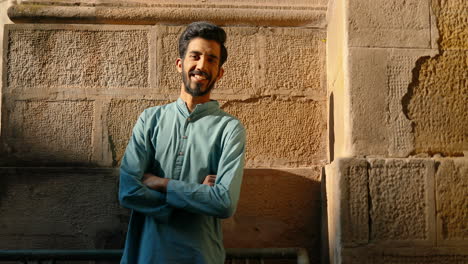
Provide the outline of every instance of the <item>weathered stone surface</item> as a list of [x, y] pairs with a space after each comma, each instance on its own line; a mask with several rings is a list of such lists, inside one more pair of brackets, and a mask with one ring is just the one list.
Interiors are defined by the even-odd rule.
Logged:
[[319, 250], [320, 236], [320, 183], [321, 167], [317, 166], [311, 168], [291, 169], [245, 169], [240, 199], [236, 213], [233, 217], [223, 222], [225, 247], [231, 247], [306, 247], [311, 250], [313, 259], [317, 259]]
[[342, 261], [338, 263], [365, 264], [386, 264], [390, 263], [401, 264], [423, 264], [427, 263], [434, 264], [452, 264], [450, 263], [462, 264], [467, 263], [468, 259], [467, 251], [462, 248], [447, 248], [425, 247], [394, 247], [396, 248], [388, 247], [380, 247], [372, 245], [368, 246], [355, 248], [347, 248], [343, 249]]
[[136, 123], [139, 116], [143, 111], [145, 109], [149, 107], [166, 104], [169, 101], [147, 100], [136, 100], [114, 99], [110, 102], [107, 114], [107, 127], [109, 138], [109, 143], [112, 154], [113, 165], [119, 164], [122, 158], [131, 135], [133, 127]]
[[178, 38], [185, 28], [180, 26], [156, 26], [157, 34], [157, 74], [157, 83], [160, 91], [171, 94], [179, 94], [181, 89], [180, 85], [182, 81], [181, 77], [176, 68], [176, 60], [179, 56], [178, 49]]
[[[228, 37], [226, 44], [228, 52], [228, 59], [224, 65], [225, 73], [221, 80], [217, 83], [213, 91], [213, 97], [222, 99], [224, 95], [241, 95], [246, 96], [260, 94], [262, 89], [258, 84], [259, 77], [256, 70], [257, 58], [256, 54], [258, 53], [260, 48], [256, 43], [256, 29], [244, 27], [225, 27]], [[177, 72], [175, 61], [179, 57], [178, 48], [178, 39], [185, 27], [169, 26], [157, 26], [158, 38], [158, 61], [157, 65], [158, 71], [158, 85], [160, 90], [165, 93], [172, 94], [180, 94], [181, 75]], [[239, 45], [239, 43], [244, 43], [244, 45]]]
[[446, 51], [442, 54], [433, 58], [428, 59], [422, 63], [416, 77], [417, 79], [410, 92], [411, 95], [407, 107], [407, 115], [414, 122], [415, 150], [416, 153], [442, 153], [446, 155], [462, 155], [463, 151], [468, 149], [468, 110], [467, 106], [468, 84], [468, 73], [466, 70], [468, 67], [468, 51], [457, 51]]
[[340, 243], [340, 246], [354, 246], [367, 244], [369, 239], [368, 186], [368, 165], [365, 159], [345, 159], [341, 158], [336, 160], [330, 165], [326, 165], [326, 175], [328, 212], [329, 230], [335, 229], [333, 233], [329, 233], [336, 246]]
[[350, 0], [348, 9], [349, 19], [348, 23], [349, 27], [349, 45], [353, 47], [387, 47], [422, 48], [431, 48], [431, 43], [430, 34], [429, 1], [412, 0], [403, 2], [398, 0]]
[[387, 78], [386, 73], [386, 51], [383, 49], [350, 48], [349, 55], [351, 61], [349, 66], [350, 76], [353, 76], [353, 80], [350, 84], [351, 93], [350, 96], [350, 112], [352, 123], [352, 151], [354, 155], [381, 155], [386, 154], [388, 144], [386, 139], [387, 133], [387, 129], [385, 125], [386, 115], [385, 111], [386, 95], [385, 91]]
[[[324, 99], [325, 95], [324, 75], [325, 61], [324, 63], [325, 53], [324, 32], [316, 29], [274, 29], [262, 30], [252, 27], [225, 27], [228, 37], [226, 45], [228, 52], [228, 60], [224, 66], [225, 74], [213, 90], [213, 97], [221, 99], [225, 96], [235, 96], [239, 99], [267, 95], [284, 95], [303, 96]], [[162, 92], [170, 94], [179, 94], [181, 78], [175, 68], [175, 61], [179, 56], [177, 46], [178, 38], [184, 28], [180, 27], [157, 26], [158, 36], [158, 84]]]
[[342, 262], [343, 257], [343, 249], [347, 247], [354, 247], [367, 244], [369, 239], [368, 193], [367, 188], [368, 184], [367, 163], [365, 159], [345, 158], [338, 158], [325, 167], [325, 175], [326, 191], [326, 197], [328, 230], [328, 244], [330, 263], [355, 263], [350, 261]]
[[[358, 155], [362, 153], [382, 154], [386, 152], [386, 139], [385, 141], [386, 131], [383, 123], [385, 119], [385, 113], [382, 107], [385, 103], [385, 94], [378, 90], [379, 87], [383, 88], [385, 83], [385, 51], [381, 50], [353, 48], [350, 51], [350, 73], [354, 77], [350, 87], [352, 90], [350, 101], [350, 114], [357, 118], [352, 118], [353, 122], [352, 139], [353, 146], [352, 147], [353, 154]], [[372, 69], [373, 75], [367, 74]], [[372, 83], [372, 89], [369, 88]]]
[[2, 138], [4, 146], [4, 155], [9, 164], [21, 163], [22, 165], [30, 166], [42, 164], [84, 164], [90, 162], [92, 154], [92, 139], [94, 116], [94, 101], [15, 101], [14, 107], [2, 116], [6, 122], [2, 124]]
[[264, 75], [259, 85], [264, 85], [265, 89], [261, 94], [276, 94], [298, 96], [312, 96], [316, 98], [323, 98], [325, 95], [324, 73], [325, 75], [325, 45], [324, 40], [326, 36], [325, 32], [307, 29], [280, 29], [276, 28], [261, 31], [263, 37], [265, 42], [265, 49], [263, 55], [259, 57], [260, 61], [260, 72]]
[[383, 155], [393, 157], [405, 157], [414, 152], [414, 133], [411, 122], [406, 115], [408, 103], [412, 95], [412, 85], [414, 85], [413, 69], [419, 66], [421, 60], [428, 59], [430, 55], [434, 55], [434, 51], [429, 50], [407, 49], [350, 48], [350, 73], [353, 77], [350, 87], [351, 92], [350, 101], [350, 111], [352, 126], [351, 138], [352, 144], [352, 155]]
[[432, 9], [437, 22], [437, 26], [440, 36], [439, 44], [441, 49], [448, 50], [446, 49], [454, 50], [468, 50], [468, 32], [466, 29], [468, 26], [468, 2], [463, 0], [453, 0], [449, 1], [431, 0]]
[[367, 244], [369, 239], [369, 214], [368, 210], [369, 206], [368, 195], [368, 167], [367, 163], [361, 160], [356, 161], [349, 162], [344, 162], [340, 164], [343, 175], [347, 186], [343, 188], [342, 197], [341, 197], [343, 205], [342, 209], [345, 217], [341, 219], [343, 227], [342, 236], [343, 245]]
[[249, 96], [258, 95], [263, 93], [262, 86], [259, 82], [260, 76], [257, 70], [259, 66], [258, 55], [260, 52], [261, 47], [258, 43], [257, 29], [253, 27], [227, 27], [226, 32], [228, 37], [227, 40], [226, 45], [228, 52], [228, 58], [226, 62], [223, 66], [225, 70], [224, 76], [220, 80], [213, 91], [213, 95], [222, 98], [222, 95], [240, 95]]
[[[8, 17], [6, 11], [10, 3], [7, 1], [4, 1], [0, 2], [0, 54], [4, 55], [3, 54], [4, 48], [4, 25], [7, 24], [11, 24], [12, 22]], [[0, 69], [3, 69], [4, 59], [0, 60]], [[0, 80], [3, 80], [3, 70], [0, 70]], [[0, 82], [0, 90], [3, 90], [3, 84], [4, 83]], [[0, 109], [1, 107], [1, 101], [0, 103]]]
[[404, 159], [377, 159], [370, 160], [369, 179], [369, 197], [371, 205], [370, 210], [370, 239], [375, 242], [410, 241], [412, 245], [416, 245], [419, 240], [421, 244], [433, 244], [435, 240], [434, 206], [434, 164], [432, 160]]
[[383, 255], [385, 256], [377, 256], [372, 259], [378, 262], [371, 263], [379, 263], [386, 264], [384, 263], [406, 264], [463, 264], [468, 263], [468, 256], [458, 255], [448, 255], [426, 256], [389, 256]]
[[408, 87], [412, 78], [412, 70], [415, 65], [416, 56], [406, 56], [399, 53], [388, 55], [388, 63], [386, 68], [387, 84], [387, 94], [386, 103], [388, 111], [387, 116], [387, 122], [392, 123], [387, 132], [389, 136], [388, 147], [388, 152], [391, 156], [404, 157], [409, 155], [414, 150], [414, 136], [412, 133], [412, 124], [404, 114], [403, 110], [402, 101], [408, 92]]
[[332, 160], [336, 157], [347, 157], [352, 156], [351, 137], [351, 130], [352, 120], [350, 117], [350, 96], [348, 74], [348, 47], [345, 21], [347, 18], [346, 14], [347, 10], [346, 1], [342, 0], [331, 0], [329, 2], [328, 15], [327, 13], [328, 20], [326, 48], [327, 82], [329, 138], [329, 159]]
[[148, 27], [128, 27], [124, 28], [109, 26], [55, 26], [21, 25], [7, 25], [9, 42], [6, 68], [8, 93], [15, 89], [26, 92], [32, 92], [31, 89], [46, 88], [51, 92], [65, 88], [91, 87], [114, 88], [143, 88], [148, 87], [149, 71], [149, 40]]
[[8, 15], [16, 23], [73, 23], [114, 24], [187, 24], [194, 21], [211, 21], [220, 25], [243, 25], [266, 26], [296, 26], [325, 27], [326, 23], [325, 11], [327, 0], [307, 1], [289, 1], [285, 3], [277, 0], [269, 1], [205, 1], [201, 3], [195, 0], [189, 1], [160, 1], [156, 2], [149, 0], [143, 1], [135, 0], [103, 2], [99, 1], [76, 1], [72, 3], [66, 1], [40, 0], [38, 1], [15, 1], [13, 6], [8, 9]]
[[436, 175], [437, 231], [438, 243], [442, 245], [459, 245], [461, 244], [468, 245], [468, 160], [465, 158], [454, 158], [452, 159], [442, 159], [436, 160], [439, 164]]
[[123, 248], [124, 234], [128, 220], [128, 212], [120, 207], [117, 200], [117, 183], [118, 171], [113, 169], [45, 168], [0, 168], [0, 209], [2, 213], [0, 219], [0, 248], [5, 249], [77, 249], [100, 248]]
[[307, 166], [315, 164], [323, 164], [326, 159], [326, 127], [325, 102], [302, 99], [289, 99], [285, 100], [277, 98], [268, 97], [246, 101], [231, 101], [226, 103], [222, 106], [225, 111], [239, 118], [243, 123], [247, 131], [247, 140], [246, 167], [284, 167], [282, 166], [294, 167]]

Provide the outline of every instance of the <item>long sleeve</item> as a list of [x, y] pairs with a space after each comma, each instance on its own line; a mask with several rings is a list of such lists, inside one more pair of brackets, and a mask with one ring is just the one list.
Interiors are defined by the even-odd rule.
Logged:
[[121, 164], [120, 171], [119, 200], [122, 206], [126, 207], [153, 217], [160, 222], [167, 223], [169, 217], [173, 209], [166, 203], [166, 195], [157, 191], [151, 189], [142, 183], [143, 174], [148, 171], [151, 165], [151, 159], [154, 155], [154, 149], [150, 141], [149, 132], [145, 124], [146, 118], [146, 114], [144, 111], [140, 116], [133, 130], [131, 138], [127, 147]]
[[222, 145], [222, 152], [219, 163], [216, 181], [214, 187], [195, 183], [188, 183], [183, 181], [175, 180], [169, 181], [167, 188], [167, 203], [173, 207], [183, 209], [191, 212], [214, 216], [220, 218], [226, 218], [231, 216], [235, 211], [239, 197], [244, 165], [245, 139], [245, 129], [239, 124], [226, 139]]

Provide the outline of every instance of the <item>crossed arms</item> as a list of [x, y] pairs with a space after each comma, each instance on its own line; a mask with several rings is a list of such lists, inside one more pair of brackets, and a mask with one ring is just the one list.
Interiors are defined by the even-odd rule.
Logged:
[[[167, 185], [170, 179], [166, 178], [162, 178], [150, 173], [145, 173], [143, 176], [142, 181], [146, 186], [154, 190], [165, 193], [167, 192]], [[214, 186], [216, 178], [216, 175], [209, 175], [207, 176], [206, 176], [202, 184], [210, 186]]]
[[120, 172], [119, 201], [123, 206], [154, 217], [161, 222], [167, 222], [173, 209], [182, 209], [190, 212], [214, 216], [220, 218], [230, 217], [234, 212], [238, 202], [243, 171], [245, 138], [245, 131], [242, 127], [232, 130], [223, 142], [222, 151], [219, 162], [217, 175], [207, 175], [202, 183], [190, 183], [178, 180], [158, 177], [148, 172], [149, 165], [154, 157], [154, 147], [151, 141], [150, 123], [146, 124], [146, 111], [140, 115], [122, 161]]

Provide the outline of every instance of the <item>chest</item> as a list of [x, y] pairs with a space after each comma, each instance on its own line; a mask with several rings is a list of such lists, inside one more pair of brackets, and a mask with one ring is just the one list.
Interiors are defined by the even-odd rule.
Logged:
[[196, 120], [189, 120], [180, 118], [171, 120], [164, 120], [156, 127], [151, 141], [154, 149], [154, 156], [155, 162], [160, 174], [172, 178], [192, 182], [198, 182], [203, 179], [207, 174], [217, 174], [218, 164], [222, 153], [222, 149], [224, 133], [224, 127], [221, 122], [215, 118], [208, 117]]

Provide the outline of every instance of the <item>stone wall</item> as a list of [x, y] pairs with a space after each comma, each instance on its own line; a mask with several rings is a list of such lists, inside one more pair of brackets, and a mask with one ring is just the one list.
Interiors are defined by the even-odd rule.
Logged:
[[466, 252], [468, 232], [466, 228], [467, 182], [468, 165], [465, 158], [411, 158], [395, 159], [373, 158], [364, 159], [354, 158], [342, 158], [327, 166], [327, 185], [330, 240], [332, 246], [331, 263], [388, 263], [399, 259], [405, 263], [420, 263], [431, 260], [435, 263], [466, 263], [468, 259]]
[[[68, 24], [74, 17], [62, 17], [61, 24], [32, 24], [30, 20], [50, 22], [50, 17], [60, 7], [66, 11], [82, 13], [86, 0], [76, 10], [72, 6], [36, 6], [40, 11], [24, 8], [34, 2], [48, 1], [24, 1], [8, 11], [13, 21], [28, 23], [5, 26], [1, 132], [0, 183], [3, 193], [0, 199], [1, 220], [0, 248], [122, 248], [129, 212], [119, 207], [117, 201], [118, 167], [138, 114], [145, 108], [174, 101], [179, 95], [180, 77], [176, 70], [177, 38], [184, 28], [185, 20], [168, 23], [131, 18], [135, 25]], [[325, 63], [324, 1], [297, 1], [295, 9], [309, 12], [301, 21], [317, 21], [312, 27], [298, 27], [293, 20], [277, 26], [274, 15], [268, 28], [253, 23], [232, 24], [228, 18], [213, 20], [225, 25], [228, 36], [229, 59], [225, 65], [226, 74], [214, 90], [213, 98], [219, 100], [223, 109], [239, 117], [248, 130], [246, 167], [239, 207], [235, 216], [224, 221], [225, 243], [227, 247], [307, 247], [310, 251], [312, 260], [318, 263], [320, 243], [320, 185], [322, 169], [327, 161], [327, 125]], [[260, 15], [275, 10], [284, 15], [290, 15], [279, 2], [272, 1], [264, 7], [243, 3], [242, 8], [246, 6]], [[93, 21], [97, 23], [123, 22], [118, 17], [123, 14], [112, 13], [114, 20], [105, 20], [104, 6], [95, 8]], [[148, 5], [133, 8], [150, 12], [170, 12], [164, 9]], [[232, 1], [233, 14], [237, 13], [239, 3]], [[214, 14], [216, 9], [208, 8], [208, 13]]]
[[334, 127], [330, 140], [334, 161], [326, 166], [329, 254], [331, 263], [466, 263], [468, 259], [468, 236], [466, 225], [468, 218], [467, 182], [468, 118], [466, 106], [468, 90], [467, 76], [468, 40], [466, 33], [468, 4], [464, 1], [373, 1], [339, 0], [330, 2], [327, 53], [328, 92], [330, 104], [334, 110], [328, 120]]

